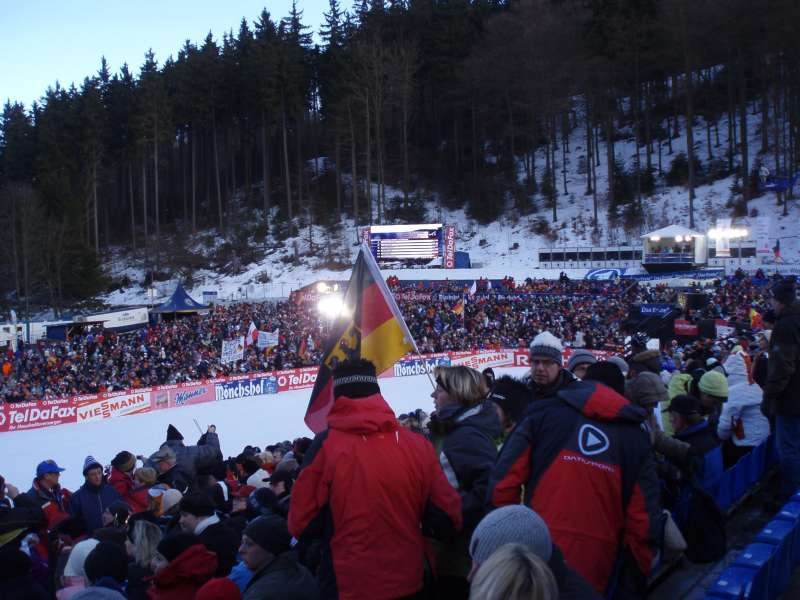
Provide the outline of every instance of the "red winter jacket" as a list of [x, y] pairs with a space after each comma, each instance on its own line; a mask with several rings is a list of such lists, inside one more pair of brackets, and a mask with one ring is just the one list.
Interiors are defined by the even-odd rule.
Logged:
[[151, 600], [194, 600], [197, 590], [212, 578], [217, 567], [217, 556], [201, 544], [194, 544], [176, 557], [161, 571], [152, 578], [153, 585], [148, 591], [148, 595]]
[[644, 585], [653, 560], [660, 526], [659, 487], [649, 435], [641, 428], [646, 413], [609, 388], [593, 381], [571, 381], [548, 398], [534, 401], [501, 450], [490, 484], [489, 501], [496, 507], [518, 503], [524, 490], [524, 502], [540, 514], [549, 527], [554, 542], [562, 549], [567, 563], [587, 579], [600, 594], [605, 593], [618, 558], [625, 559], [639, 585]]
[[139, 486], [131, 475], [116, 468], [112, 467], [108, 480], [108, 484], [112, 486], [119, 494], [124, 502], [130, 506], [133, 514], [148, 510], [148, 486]]
[[323, 563], [331, 560], [340, 600], [369, 597], [374, 600], [410, 595], [422, 589], [426, 549], [424, 534], [445, 538], [461, 528], [460, 497], [444, 476], [432, 446], [424, 437], [400, 427], [392, 411], [379, 393], [365, 398], [337, 398], [328, 417], [328, 429], [317, 436], [306, 455], [303, 468], [293, 488], [288, 523], [289, 531], [298, 538], [309, 530], [309, 524], [318, 517], [331, 519], [322, 526], [328, 533], [328, 548], [324, 549]]

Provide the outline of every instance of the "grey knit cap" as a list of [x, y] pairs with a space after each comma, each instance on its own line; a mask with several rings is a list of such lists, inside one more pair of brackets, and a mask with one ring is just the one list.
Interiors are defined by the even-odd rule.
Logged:
[[605, 361], [614, 364], [618, 367], [624, 376], [627, 376], [629, 369], [627, 362], [621, 357], [616, 355], [609, 358]]
[[596, 358], [590, 351], [583, 349], [577, 349], [572, 351], [568, 360], [567, 366], [567, 370], [571, 371], [580, 364], [593, 364], [597, 362]]
[[563, 363], [563, 355], [562, 357], [563, 347], [561, 341], [555, 336], [549, 332], [545, 331], [536, 336], [530, 344], [530, 355], [531, 359], [538, 357], [552, 360], [561, 366]]
[[651, 372], [642, 372], [633, 379], [629, 380], [626, 386], [625, 395], [630, 402], [637, 405], [646, 407], [669, 400], [669, 396], [665, 385], [659, 376]]
[[522, 505], [510, 505], [495, 510], [486, 515], [477, 526], [472, 535], [469, 548], [472, 559], [480, 564], [484, 563], [497, 549], [506, 544], [513, 543], [520, 543], [530, 550], [545, 562], [550, 560], [552, 553], [552, 542], [549, 530], [546, 524], [538, 514], [530, 508]]

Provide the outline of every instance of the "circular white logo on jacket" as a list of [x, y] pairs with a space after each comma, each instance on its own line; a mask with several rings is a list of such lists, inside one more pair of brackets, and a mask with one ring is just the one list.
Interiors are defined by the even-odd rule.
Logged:
[[597, 455], [607, 450], [610, 445], [609, 439], [605, 433], [595, 426], [588, 424], [584, 424], [579, 431], [579, 449], [581, 453], [587, 456]]

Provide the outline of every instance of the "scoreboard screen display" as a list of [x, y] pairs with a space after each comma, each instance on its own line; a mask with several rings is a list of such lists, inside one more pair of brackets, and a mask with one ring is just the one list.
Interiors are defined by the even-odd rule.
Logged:
[[413, 225], [378, 225], [370, 227], [369, 232], [371, 250], [377, 261], [417, 260], [430, 260], [442, 257], [443, 247], [443, 224], [415, 224]]

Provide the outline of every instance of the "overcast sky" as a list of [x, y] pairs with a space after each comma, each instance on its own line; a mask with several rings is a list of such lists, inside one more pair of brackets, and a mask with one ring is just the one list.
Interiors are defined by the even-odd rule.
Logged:
[[[70, 0], [0, 0], [0, 103], [5, 104], [7, 100], [23, 102], [27, 108], [57, 81], [67, 89], [73, 81], [78, 88], [85, 77], [97, 73], [101, 57], [105, 55], [112, 75], [126, 62], [137, 76], [147, 48], [152, 48], [160, 67], [169, 55], [176, 56], [186, 38], [199, 45], [210, 30], [220, 43], [223, 33], [232, 30], [237, 33], [242, 16], [252, 25], [265, 7], [275, 21], [289, 14], [292, 0]], [[316, 33], [328, 7], [328, 0], [297, 0], [298, 8], [303, 11], [303, 23]], [[342, 6], [349, 7], [350, 2], [343, 2]]]

